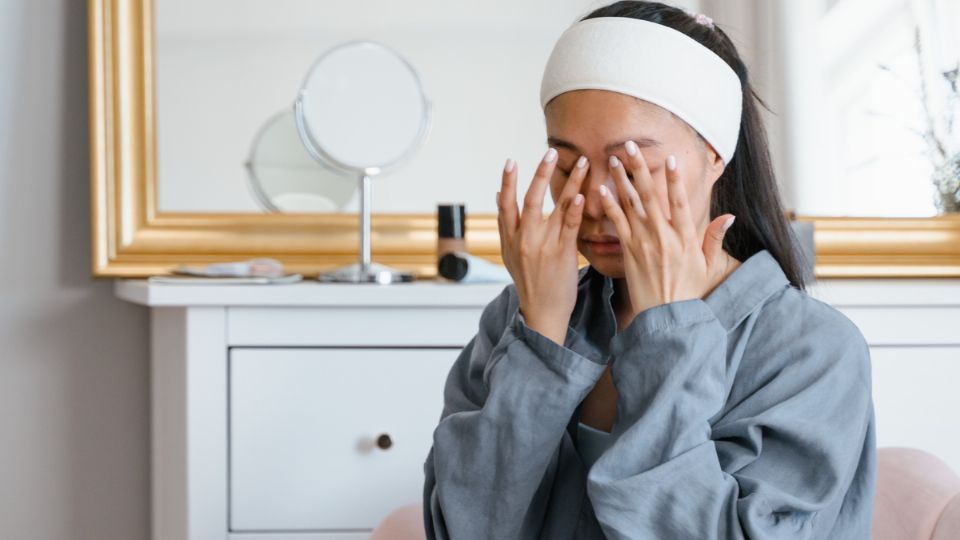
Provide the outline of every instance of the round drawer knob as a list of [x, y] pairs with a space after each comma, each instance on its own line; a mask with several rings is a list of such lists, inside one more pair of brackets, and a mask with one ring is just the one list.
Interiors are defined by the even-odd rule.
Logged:
[[378, 435], [376, 444], [380, 448], [385, 450], [390, 448], [393, 443], [391, 438], [388, 434], [384, 434]]

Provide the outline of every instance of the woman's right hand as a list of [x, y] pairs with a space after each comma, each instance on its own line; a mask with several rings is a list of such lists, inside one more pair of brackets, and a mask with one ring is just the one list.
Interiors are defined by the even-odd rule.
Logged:
[[501, 191], [497, 193], [498, 219], [502, 259], [513, 280], [519, 296], [520, 310], [528, 326], [563, 346], [567, 328], [577, 297], [578, 259], [577, 240], [584, 204], [584, 197], [579, 192], [589, 166], [586, 157], [581, 156], [573, 168], [553, 211], [546, 220], [542, 216], [544, 195], [556, 165], [557, 151], [551, 147], [540, 163], [524, 199], [523, 215], [519, 211], [516, 198], [517, 167], [513, 159], [508, 159], [503, 172]]

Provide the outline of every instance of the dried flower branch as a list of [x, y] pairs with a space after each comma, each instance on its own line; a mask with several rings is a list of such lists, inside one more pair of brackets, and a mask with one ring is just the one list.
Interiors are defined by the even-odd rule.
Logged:
[[929, 93], [926, 80], [926, 69], [924, 64], [920, 30], [919, 27], [915, 27], [914, 36], [914, 46], [917, 54], [921, 97], [921, 101], [927, 126], [925, 139], [930, 147], [932, 151], [936, 153], [939, 159], [934, 158], [938, 162], [947, 158], [947, 151], [944, 144], [939, 139], [936, 132], [936, 128], [929, 104]]

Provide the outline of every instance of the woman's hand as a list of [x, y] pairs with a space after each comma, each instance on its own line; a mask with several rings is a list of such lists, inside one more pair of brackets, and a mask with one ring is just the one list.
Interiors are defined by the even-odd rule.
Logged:
[[[626, 146], [629, 162], [624, 164], [615, 156], [610, 157], [610, 169], [618, 188], [620, 205], [603, 185], [600, 189], [603, 208], [617, 229], [623, 253], [625, 273], [633, 315], [658, 305], [684, 300], [702, 298], [716, 287], [723, 279], [725, 266], [728, 261], [722, 245], [726, 231], [733, 222], [733, 215], [727, 214], [718, 217], [708, 225], [704, 239], [699, 237], [690, 210], [684, 185], [678, 173], [676, 159], [672, 155], [667, 157], [665, 170], [670, 219], [667, 218], [655, 190], [654, 181], [644, 158], [634, 142], [630, 141]], [[632, 170], [634, 182], [629, 181], [624, 166]]]
[[545, 220], [542, 214], [544, 195], [557, 162], [557, 151], [551, 147], [544, 157], [524, 198], [523, 215], [519, 214], [516, 198], [517, 167], [513, 159], [508, 159], [503, 172], [501, 191], [497, 193], [498, 219], [502, 258], [515, 284], [519, 296], [520, 310], [528, 326], [562, 345], [577, 296], [578, 260], [577, 239], [583, 211], [583, 195], [578, 192], [588, 169], [587, 158], [581, 157], [576, 163], [550, 216]]

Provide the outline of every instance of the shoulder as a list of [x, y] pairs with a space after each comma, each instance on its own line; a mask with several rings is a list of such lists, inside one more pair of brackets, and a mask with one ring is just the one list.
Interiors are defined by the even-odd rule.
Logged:
[[799, 382], [809, 383], [819, 377], [831, 377], [851, 382], [865, 382], [869, 389], [870, 369], [869, 347], [860, 329], [843, 313], [831, 305], [812, 296], [805, 291], [789, 286], [768, 298], [758, 310], [749, 335], [743, 360], [749, 368], [764, 372], [784, 372], [795, 376]]
[[810, 295], [806, 291], [790, 286], [771, 296], [760, 308], [760, 321], [768, 326], [778, 326], [800, 337], [806, 337], [825, 340], [830, 344], [866, 345], [866, 341], [859, 328], [843, 313], [831, 305]]
[[771, 298], [763, 307], [763, 312], [770, 321], [785, 323], [792, 320], [792, 331], [802, 338], [801, 342], [819, 343], [828, 348], [839, 347], [862, 349], [867, 347], [866, 339], [854, 322], [838, 309], [800, 289], [790, 286]]
[[839, 310], [791, 286], [774, 294], [747, 320], [746, 333], [729, 346], [731, 353], [729, 367], [732, 371], [725, 405], [717, 415], [715, 427], [721, 435], [741, 422], [796, 423], [811, 426], [835, 426], [838, 430], [860, 425], [861, 431], [851, 429], [850, 437], [862, 433], [862, 429], [872, 421], [872, 396], [871, 365], [869, 347], [857, 326]]

